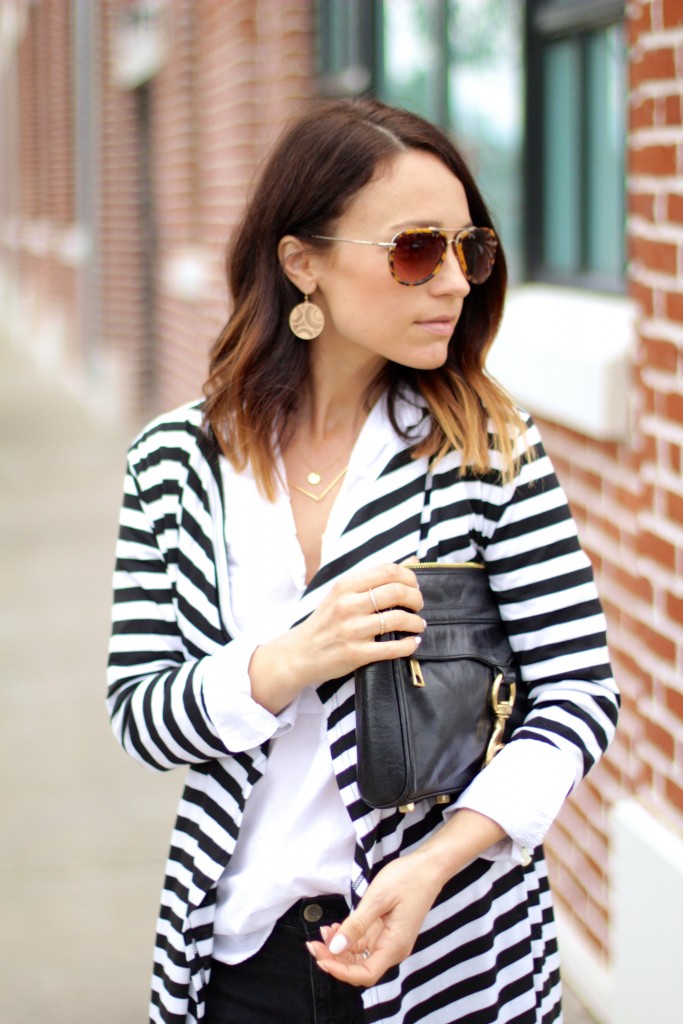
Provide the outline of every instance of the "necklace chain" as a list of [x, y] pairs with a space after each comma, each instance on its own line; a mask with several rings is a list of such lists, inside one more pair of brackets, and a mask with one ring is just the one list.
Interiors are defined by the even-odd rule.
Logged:
[[300, 446], [298, 446], [304, 461], [309, 470], [307, 477], [307, 482], [312, 486], [316, 486], [320, 484], [324, 474], [338, 463], [343, 456], [343, 455], [337, 457], [329, 464], [317, 471], [310, 463], [304, 454]]
[[297, 484], [290, 483], [290, 487], [316, 502], [320, 502], [326, 497], [345, 475], [348, 469], [348, 463], [333, 480], [328, 485], [323, 491], [318, 494], [307, 490]]
[[[290, 487], [314, 501], [319, 502], [325, 498], [341, 480], [348, 470], [348, 463], [320, 493], [316, 493], [298, 485], [290, 483]], [[309, 470], [306, 479], [308, 484], [312, 487], [316, 487], [321, 483], [323, 475], [338, 463], [343, 456], [339, 456], [329, 464], [320, 470], [314, 469], [306, 457], [300, 445], [297, 445], [302, 458]], [[360, 432], [362, 422], [355, 432], [351, 446], [352, 452]]]

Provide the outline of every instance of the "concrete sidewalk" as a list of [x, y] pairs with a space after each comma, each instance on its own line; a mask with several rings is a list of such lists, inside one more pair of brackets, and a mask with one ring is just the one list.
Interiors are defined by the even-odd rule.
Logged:
[[5, 348], [0, 348], [0, 835], [0, 1024], [132, 1024], [145, 1022], [155, 921], [165, 856], [182, 773], [152, 774], [130, 760], [113, 740], [104, 708], [106, 653], [114, 543], [128, 437], [95, 421], [47, 374]]
[[[142, 1024], [146, 1019], [154, 928], [169, 835], [183, 773], [151, 774], [125, 756], [112, 738], [104, 706], [106, 653], [113, 553], [126, 447], [132, 433], [108, 428], [79, 406], [48, 373], [0, 345], [0, 820], [0, 1024]], [[568, 992], [564, 1024], [589, 1024], [590, 1018]]]

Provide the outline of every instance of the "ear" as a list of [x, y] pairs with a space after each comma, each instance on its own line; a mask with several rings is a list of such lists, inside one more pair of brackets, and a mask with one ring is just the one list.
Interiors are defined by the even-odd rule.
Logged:
[[320, 259], [321, 254], [294, 236], [288, 235], [282, 238], [278, 245], [278, 258], [285, 274], [292, 283], [306, 295], [311, 295], [317, 288]]

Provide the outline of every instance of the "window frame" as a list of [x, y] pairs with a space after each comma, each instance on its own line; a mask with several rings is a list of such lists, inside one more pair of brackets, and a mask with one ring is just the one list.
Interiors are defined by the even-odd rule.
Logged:
[[[526, 280], [619, 294], [626, 292], [625, 253], [623, 272], [619, 275], [589, 269], [567, 272], [550, 269], [544, 260], [545, 204], [544, 163], [544, 58], [547, 47], [555, 42], [579, 36], [581, 44], [580, 59], [584, 68], [587, 60], [587, 41], [589, 33], [625, 22], [625, 0], [566, 0], [560, 3], [543, 0], [527, 0], [525, 51], [526, 79], [526, 109], [524, 151], [524, 207], [526, 268], [524, 276]], [[581, 100], [579, 104], [581, 151], [580, 155], [581, 179], [581, 239], [582, 263], [586, 262], [588, 204], [586, 200], [588, 146], [587, 141], [588, 101], [588, 76], [583, 72], [580, 77]], [[624, 173], [624, 209], [625, 213], [626, 186]]]

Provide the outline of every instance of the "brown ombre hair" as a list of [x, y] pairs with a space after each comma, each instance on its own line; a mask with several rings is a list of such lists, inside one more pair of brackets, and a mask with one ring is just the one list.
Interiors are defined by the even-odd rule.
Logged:
[[[463, 183], [473, 224], [493, 227], [490, 214], [463, 158], [443, 131], [413, 114], [370, 99], [319, 101], [284, 132], [265, 164], [229, 248], [226, 265], [234, 312], [212, 348], [209, 375], [205, 388], [205, 414], [226, 457], [240, 470], [250, 459], [256, 478], [268, 496], [275, 496], [275, 452], [290, 441], [299, 402], [309, 383], [309, 346], [294, 338], [288, 326], [289, 313], [302, 297], [281, 268], [277, 245], [284, 235], [293, 235], [314, 250], [332, 245], [313, 236], [334, 233], [333, 226], [357, 193], [406, 150], [423, 150], [436, 156]], [[396, 429], [395, 405], [398, 394], [412, 390], [420, 394], [431, 412], [432, 428], [413, 454], [439, 457], [452, 448], [462, 452], [463, 465], [481, 473], [490, 470], [488, 417], [492, 422], [504, 478], [510, 478], [515, 466], [515, 436], [525, 428], [511, 399], [484, 371], [484, 362], [501, 321], [507, 277], [505, 257], [500, 246], [491, 277], [471, 289], [452, 337], [446, 363], [441, 368], [424, 372], [389, 362], [367, 392], [368, 403], [383, 390], [387, 391], [390, 415]]]

